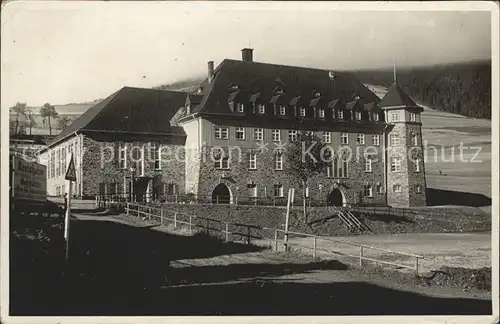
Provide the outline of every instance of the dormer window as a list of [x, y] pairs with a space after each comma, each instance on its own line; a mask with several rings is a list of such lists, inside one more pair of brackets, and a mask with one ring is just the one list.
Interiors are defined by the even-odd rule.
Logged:
[[325, 112], [324, 109], [320, 108], [322, 109], [319, 109], [318, 114], [319, 112], [319, 117], [322, 118], [326, 117], [325, 116]]
[[280, 106], [279, 109], [280, 115], [285, 115], [286, 113], [286, 107], [284, 106]]
[[236, 111], [239, 113], [243, 113], [244, 111], [244, 104], [240, 103], [236, 103]]
[[410, 113], [410, 120], [411, 122], [415, 122], [416, 120], [416, 114], [414, 113]]
[[340, 110], [338, 112], [338, 117], [339, 119], [343, 119], [344, 117], [343, 116], [343, 112], [344, 111]]
[[304, 107], [300, 107], [300, 115], [301, 117], [305, 117], [306, 115], [306, 109]]
[[361, 120], [361, 116], [362, 116], [361, 112], [357, 112], [355, 113], [356, 119], [357, 120]]
[[374, 113], [373, 116], [373, 120], [375, 121], [379, 121], [379, 114], [378, 113]]
[[258, 110], [259, 114], [265, 114], [265, 105], [263, 104], [259, 104], [258, 106]]
[[191, 112], [191, 107], [192, 106], [188, 105], [186, 107], [186, 115], [189, 115]]

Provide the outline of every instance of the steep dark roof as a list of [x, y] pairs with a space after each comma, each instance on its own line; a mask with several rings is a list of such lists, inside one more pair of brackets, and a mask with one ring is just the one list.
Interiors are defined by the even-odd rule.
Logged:
[[419, 107], [399, 86], [395, 81], [388, 90], [386, 94], [381, 100], [379, 104], [380, 108], [389, 107], [399, 106], [412, 107]]
[[313, 90], [317, 91], [328, 101], [339, 99], [348, 101], [355, 92], [368, 102], [381, 100], [360, 82], [348, 74], [337, 72], [334, 82], [330, 79], [328, 70], [324, 70], [245, 61], [239, 61], [226, 59], [215, 69], [212, 81], [205, 80], [202, 84], [204, 97], [201, 103], [194, 112], [218, 114], [232, 114], [227, 101], [230, 94], [229, 88], [230, 84], [238, 84], [240, 91], [240, 98], [251, 101], [251, 96], [260, 92], [259, 101], [269, 102], [274, 95], [273, 90], [279, 85], [290, 98], [301, 96], [306, 103], [314, 99]]
[[364, 111], [371, 112], [377, 112], [381, 110], [375, 102], [370, 102], [372, 103], [367, 103], [363, 105], [364, 107]]
[[170, 125], [170, 120], [176, 113], [186, 102], [186, 93], [182, 92], [128, 87], [123, 88], [109, 96], [97, 104], [90, 108], [58, 135], [54, 139], [49, 145], [49, 147], [77, 131], [105, 131], [135, 133], [155, 133], [184, 135], [182, 128]]
[[340, 99], [337, 99], [333, 100], [328, 103], [328, 107], [331, 108], [337, 108], [337, 106], [341, 104], [341, 100]]
[[363, 110], [363, 106], [360, 99], [357, 99], [346, 103], [345, 108], [348, 110]]

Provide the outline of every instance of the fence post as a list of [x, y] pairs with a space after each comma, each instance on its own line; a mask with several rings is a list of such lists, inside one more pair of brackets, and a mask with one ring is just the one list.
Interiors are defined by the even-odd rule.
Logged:
[[314, 241], [313, 242], [313, 257], [316, 258], [317, 254], [316, 255], [317, 242], [317, 238], [315, 237], [313, 237]]
[[216, 204], [219, 204], [219, 196], [216, 196]]
[[225, 241], [228, 242], [229, 242], [229, 225], [226, 221], [225, 226]]
[[130, 212], [130, 203], [127, 202], [126, 205], [126, 215], [129, 216]]
[[417, 257], [415, 257], [416, 261], [415, 266], [416, 275], [418, 276], [419, 261], [418, 262], [419, 258]]
[[175, 203], [178, 203], [178, 196], [176, 192], [175, 197]]
[[235, 200], [235, 205], [238, 205], [238, 198], [236, 195]]
[[275, 229], [274, 242], [275, 240], [275, 249], [274, 249], [276, 253], [278, 250], [278, 231], [279, 230]]
[[164, 206], [160, 207], [160, 225], [163, 226], [163, 224], [164, 212], [163, 207]]
[[192, 215], [189, 215], [189, 231], [191, 235], [192, 233]]
[[362, 267], [363, 261], [363, 246], [360, 246], [359, 262], [359, 266]]
[[209, 219], [206, 219], [206, 233], [209, 234], [209, 225], [210, 227]]
[[251, 230], [249, 226], [247, 226], [247, 244], [250, 244], [251, 240]]
[[178, 228], [177, 227], [177, 212], [174, 212], [174, 229]]

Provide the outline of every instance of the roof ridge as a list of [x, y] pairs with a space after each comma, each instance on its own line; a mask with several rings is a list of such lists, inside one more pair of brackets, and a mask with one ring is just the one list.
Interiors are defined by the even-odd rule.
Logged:
[[222, 61], [228, 61], [242, 63], [249, 63], [267, 65], [279, 67], [289, 68], [302, 69], [306, 69], [319, 71], [324, 72], [333, 72], [341, 74], [343, 76], [353, 76], [348, 72], [340, 71], [332, 69], [323, 69], [311, 67], [301, 66], [286, 65], [282, 64], [271, 63], [252, 61], [244, 61], [233, 59], [227, 59], [227, 58]]

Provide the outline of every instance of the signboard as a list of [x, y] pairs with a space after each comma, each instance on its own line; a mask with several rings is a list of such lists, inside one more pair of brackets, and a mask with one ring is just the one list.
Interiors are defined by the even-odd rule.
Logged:
[[38, 201], [46, 201], [46, 166], [33, 162], [29, 162], [17, 156], [13, 155], [12, 158], [12, 169], [13, 173], [12, 175], [13, 179], [12, 184], [12, 194], [14, 198], [24, 199]]
[[75, 166], [74, 162], [73, 155], [71, 155], [69, 164], [66, 172], [65, 179], [71, 181], [75, 181], [76, 183], [76, 173]]

